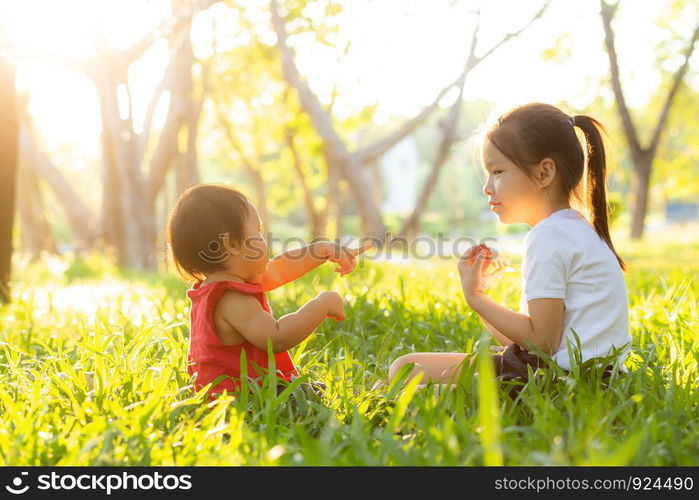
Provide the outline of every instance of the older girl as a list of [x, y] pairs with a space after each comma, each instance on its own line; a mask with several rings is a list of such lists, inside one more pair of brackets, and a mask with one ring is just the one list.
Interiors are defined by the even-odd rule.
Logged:
[[[479, 146], [487, 177], [483, 192], [500, 221], [506, 224], [526, 223], [531, 229], [525, 237], [522, 267], [522, 290], [519, 312], [512, 311], [487, 296], [484, 284], [484, 274], [494, 255], [484, 244], [472, 248], [459, 260], [458, 267], [464, 297], [467, 303], [480, 317], [493, 336], [502, 346], [493, 357], [497, 375], [502, 379], [526, 379], [528, 366], [543, 367], [547, 364], [530, 349], [535, 347], [548, 354], [563, 369], [570, 370], [574, 360], [568, 344], [576, 345], [573, 331], [579, 336], [582, 361], [617, 354], [616, 362], [623, 364], [630, 341], [627, 291], [624, 279], [625, 264], [615, 250], [609, 233], [605, 184], [607, 167], [600, 123], [587, 115], [570, 116], [552, 105], [533, 103], [517, 107], [502, 115], [486, 131]], [[410, 377], [422, 373], [424, 382], [430, 380], [445, 383], [457, 376], [460, 365], [473, 355], [463, 353], [414, 353], [399, 357], [389, 368], [389, 379], [406, 363], [415, 363]], [[576, 133], [575, 126], [583, 132], [586, 145], [586, 155]]]

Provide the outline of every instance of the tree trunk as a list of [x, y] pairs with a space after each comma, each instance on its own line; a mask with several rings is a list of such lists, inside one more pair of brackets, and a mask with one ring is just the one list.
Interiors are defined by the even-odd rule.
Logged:
[[101, 226], [103, 239], [115, 251], [118, 263], [121, 267], [126, 264], [124, 257], [126, 253], [125, 247], [124, 220], [121, 204], [121, 192], [124, 188], [121, 183], [114, 151], [115, 147], [106, 115], [104, 109], [106, 103], [102, 102], [102, 122], [103, 128], [101, 136], [102, 146], [102, 159], [103, 163], [102, 174], [102, 203]]
[[381, 169], [378, 162], [371, 162], [365, 166], [368, 171], [368, 175], [370, 179], [370, 185], [372, 189], [372, 194], [373, 200], [376, 206], [380, 207], [384, 198], [384, 189]]
[[355, 155], [350, 154], [344, 157], [339, 163], [339, 167], [353, 192], [356, 204], [362, 224], [362, 230], [364, 235], [376, 238], [381, 241], [385, 240], [387, 232], [381, 211], [381, 207], [374, 202], [372, 194], [372, 187], [364, 179], [361, 170], [361, 164]]
[[44, 152], [40, 151], [28, 124], [20, 125], [19, 139], [20, 149], [25, 160], [20, 171], [25, 170], [31, 175], [40, 179], [48, 184], [66, 213], [67, 221], [74, 239], [77, 251], [92, 248], [97, 238], [93, 217], [90, 211], [68, 181], [56, 167]]
[[691, 39], [685, 51], [683, 64], [677, 69], [672, 79], [672, 84], [665, 98], [664, 103], [654, 128], [649, 145], [645, 147], [641, 146], [638, 134], [625, 99], [621, 83], [617, 52], [615, 46], [615, 35], [612, 25], [612, 21], [620, 4], [609, 4], [604, 0], [600, 0], [600, 13], [605, 35], [605, 44], [610, 66], [611, 82], [619, 115], [634, 166], [635, 176], [633, 180], [633, 205], [630, 235], [632, 239], [637, 240], [643, 238], [645, 217], [648, 206], [648, 200], [653, 161], [668, 121], [670, 110], [686, 74], [696, 43], [699, 39], [699, 23], [695, 28]]
[[[145, 130], [140, 138], [134, 133], [131, 112], [125, 119], [120, 116], [116, 90], [122, 85], [128, 89], [127, 66], [120, 57], [120, 53], [106, 48], [93, 75], [100, 97], [103, 122], [103, 145], [105, 160], [103, 219], [105, 227], [105, 238], [116, 248], [119, 265], [139, 270], [155, 270], [157, 263], [156, 197], [163, 188], [167, 173], [171, 166], [176, 165], [176, 188], [179, 192], [198, 180], [196, 169], [196, 138], [199, 110], [191, 101], [192, 82], [191, 71], [193, 58], [188, 26], [183, 33], [171, 34], [171, 43], [180, 36], [185, 37], [177, 46], [163, 86], [169, 88], [171, 96], [167, 119], [152, 157], [148, 177], [143, 174], [142, 167], [148, 134]], [[185, 123], [189, 124], [186, 151], [180, 152], [178, 142], [180, 130]], [[154, 96], [152, 104], [158, 103]]]
[[270, 231], [270, 219], [268, 207], [268, 202], [265, 181], [259, 170], [259, 153], [256, 160], [250, 158], [239, 141], [225, 115], [219, 108], [217, 103], [215, 103], [216, 111], [219, 123], [224, 133], [232, 148], [237, 154], [240, 161], [251, 181], [256, 194], [256, 205], [263, 223], [267, 230]]
[[1, 111], [0, 116], [0, 302], [5, 303], [9, 302], [10, 296], [11, 263], [13, 250], [13, 232], [15, 205], [18, 146], [18, 122], [17, 95], [15, 85], [15, 68], [8, 60], [0, 56], [0, 107]]
[[311, 240], [325, 235], [325, 228], [322, 226], [324, 222], [320, 212], [315, 206], [313, 195], [308, 185], [305, 175], [303, 171], [301, 159], [295, 146], [295, 131], [288, 127], [286, 127], [284, 132], [286, 143], [292, 155], [292, 163], [301, 187], [304, 203], [311, 228]]
[[181, 100], [182, 115], [181, 128], [186, 131], [186, 145], [177, 144], [178, 151], [181, 145], [187, 148], [183, 151], [179, 151], [177, 162], [176, 177], [177, 192], [178, 196], [188, 188], [199, 182], [199, 176], [197, 160], [197, 140], [199, 120], [203, 106], [204, 94], [197, 102], [193, 100], [193, 89], [192, 68], [194, 60], [190, 38], [184, 42], [184, 49], [182, 57], [178, 92]]
[[437, 109], [442, 98], [468, 74], [471, 70], [500, 46], [521, 33], [537, 19], [541, 17], [550, 3], [546, 2], [533, 18], [521, 29], [505, 36], [481, 56], [475, 56], [480, 18], [480, 10], [478, 14], [478, 22], [474, 31], [468, 58], [464, 69], [457, 79], [442, 89], [431, 103], [397, 130], [376, 142], [354, 152], [350, 152], [334, 126], [332, 116], [322, 105], [308, 83], [302, 77], [296, 65], [293, 52], [287, 43], [287, 33], [285, 22], [280, 13], [277, 0], [270, 0], [271, 19], [277, 38], [277, 45], [281, 58], [282, 72], [285, 79], [296, 91], [302, 106], [312, 123], [323, 144], [328, 164], [340, 169], [354, 195], [354, 199], [361, 218], [362, 228], [366, 235], [385, 240], [387, 234], [380, 208], [372, 198], [372, 190], [363, 177], [362, 167], [377, 161], [385, 153], [418, 127]]
[[266, 231], [270, 231], [270, 227], [271, 221], [268, 206], [268, 201], [265, 182], [264, 179], [258, 171], [254, 170], [249, 171], [256, 195], [257, 203], [256, 205]]
[[407, 236], [411, 238], [415, 237], [419, 231], [421, 217], [427, 209], [432, 193], [436, 187], [439, 176], [443, 167], [449, 159], [451, 149], [456, 137], [456, 131], [463, 103], [463, 97], [466, 79], [465, 74], [458, 87], [459, 91], [457, 98], [450, 108], [447, 116], [441, 124], [442, 132], [438, 149], [429, 174], [420, 192], [413, 211], [407, 218], [399, 232], [399, 236]]
[[344, 233], [344, 221], [346, 212], [347, 200], [348, 196], [346, 190], [339, 187], [338, 190], [338, 198], [337, 198], [335, 214], [336, 228], [335, 234], [336, 238], [341, 237]]
[[155, 269], [155, 209], [151, 210], [146, 198], [144, 182], [138, 159], [138, 137], [134, 134], [130, 116], [124, 120], [120, 115], [117, 92], [118, 86], [127, 84], [126, 69], [120, 66], [119, 61], [109, 57], [105, 54], [97, 87], [100, 98], [103, 123], [103, 139], [105, 162], [105, 173], [103, 189], [104, 202], [103, 221], [105, 228], [105, 237], [111, 239], [117, 250], [117, 258], [119, 265], [141, 271]]
[[362, 164], [359, 158], [348, 151], [344, 143], [333, 126], [332, 119], [308, 85], [301, 77], [296, 66], [290, 49], [286, 44], [286, 29], [283, 22], [278, 13], [276, 1], [272, 1], [272, 15], [273, 25], [277, 34], [277, 44], [282, 57], [282, 70], [285, 78], [296, 91], [304, 111], [308, 114], [315, 128], [323, 143], [324, 154], [329, 165], [340, 170], [346, 179], [355, 196], [359, 212], [369, 236], [373, 236], [384, 240], [386, 231], [379, 208], [372, 202], [371, 189], [364, 180], [361, 171]]
[[[163, 186], [167, 170], [172, 164], [172, 153], [182, 119], [180, 112], [174, 134], [163, 134], [154, 155], [157, 168], [146, 178], [141, 170], [150, 130], [150, 122], [161, 93], [168, 83], [185, 81], [173, 66], [186, 58], [175, 56], [192, 47], [185, 43], [179, 44], [164, 78], [156, 90], [148, 108], [143, 132], [139, 135], [135, 134], [132, 121], [132, 109], [128, 83], [128, 67], [158, 40], [167, 37], [171, 40], [181, 38], [188, 42], [192, 18], [219, 0], [175, 0], [175, 6], [182, 6], [158, 26], [124, 50], [117, 50], [107, 46], [104, 36], [98, 38], [96, 54], [88, 58], [80, 59], [63, 58], [62, 63], [74, 70], [85, 74], [94, 81], [100, 102], [102, 119], [103, 172], [102, 178], [103, 194], [101, 229], [105, 242], [115, 248], [119, 265], [139, 270], [152, 270], [156, 268], [155, 245], [157, 236], [156, 223], [155, 197]], [[117, 91], [121, 85], [127, 90], [129, 108], [120, 114]], [[190, 167], [196, 158], [194, 147], [187, 149], [189, 164], [182, 169], [186, 174], [183, 178], [194, 178]], [[192, 143], [196, 128], [192, 121], [188, 143]], [[164, 158], [158, 151], [164, 149], [168, 153]], [[185, 94], [185, 101], [191, 97]], [[173, 96], [178, 94], [171, 89]], [[177, 106], [180, 100], [174, 99]]]
[[645, 218], [649, 204], [649, 196], [650, 182], [652, 170], [652, 157], [647, 153], [640, 155], [634, 159], [634, 175], [632, 183], [633, 202], [632, 209], [632, 216], [630, 237], [634, 240], [639, 240], [643, 238], [645, 225]]
[[23, 250], [29, 255], [31, 260], [36, 260], [44, 252], [57, 253], [55, 241], [45, 214], [38, 178], [34, 169], [28, 165], [29, 161], [23, 156], [18, 172], [17, 195], [17, 205], [19, 217], [22, 246]]
[[[196, 110], [192, 106], [190, 99], [192, 92], [192, 80], [191, 69], [193, 62], [192, 46], [187, 33], [187, 37], [176, 51], [172, 61], [171, 78], [166, 84], [170, 92], [170, 99], [166, 121], [161, 132], [156, 148], [151, 159], [148, 180], [148, 203], [155, 206], [155, 199], [163, 187], [168, 170], [174, 164], [180, 166], [180, 173], [175, 175], [180, 179], [176, 184], [176, 189], [180, 194], [186, 186], [196, 181], [198, 174], [194, 172], [196, 168], [196, 157], [194, 137], [190, 140], [189, 131], [196, 135], [197, 126], [191, 124], [198, 123], [198, 116], [194, 117]], [[187, 145], [188, 163], [179, 163], [181, 152], [179, 148], [178, 139], [181, 129], [185, 123], [189, 123]]]
[[333, 210], [335, 211], [335, 237], [340, 237], [342, 230], [342, 219], [344, 210], [343, 203], [343, 194], [340, 186], [341, 176], [340, 172], [332, 167], [329, 163], [325, 162], [327, 174], [326, 191], [326, 204], [325, 209], [322, 214], [322, 226], [327, 229]]
[[196, 103], [192, 102], [189, 103], [189, 110], [186, 123], [187, 139], [186, 151], [180, 153], [177, 172], [177, 183], [178, 187], [177, 192], [178, 196], [188, 188], [200, 182], [198, 167], [198, 160], [197, 141], [199, 120], [203, 106], [203, 95], [202, 100]]

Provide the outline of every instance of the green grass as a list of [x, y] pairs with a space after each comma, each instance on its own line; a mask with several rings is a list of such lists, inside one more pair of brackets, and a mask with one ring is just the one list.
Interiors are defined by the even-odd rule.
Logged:
[[[699, 242], [666, 243], [621, 246], [631, 268], [628, 280], [634, 346], [627, 362], [629, 376], [614, 379], [606, 391], [592, 377], [575, 374], [565, 377], [538, 376], [523, 389], [519, 401], [511, 401], [488, 374], [465, 369], [457, 388], [437, 394], [432, 389], [398, 384], [371, 392], [374, 382], [386, 379], [388, 363], [400, 355], [415, 351], [484, 351], [482, 323], [462, 300], [454, 262], [415, 262], [407, 265], [366, 262], [354, 274], [339, 279], [330, 265], [268, 295], [276, 317], [293, 310], [322, 289], [337, 289], [347, 297], [347, 321], [326, 321], [309, 340], [291, 351], [305, 379], [322, 381], [329, 387], [323, 401], [293, 388], [277, 397], [268, 384], [237, 400], [225, 397], [210, 405], [192, 391], [185, 369], [188, 334], [188, 311], [184, 285], [172, 277], [124, 275], [94, 257], [82, 262], [17, 263], [12, 304], [0, 308], [0, 409], [0, 464], [13, 465], [365, 464], [370, 465], [494, 464], [517, 465], [693, 465], [699, 462], [698, 362], [697, 273], [699, 269]], [[489, 294], [512, 309], [519, 307], [519, 273], [504, 275]]]

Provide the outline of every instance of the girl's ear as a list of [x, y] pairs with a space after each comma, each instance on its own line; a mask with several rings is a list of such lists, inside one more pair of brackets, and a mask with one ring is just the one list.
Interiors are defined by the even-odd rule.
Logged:
[[556, 173], [556, 165], [553, 159], [546, 157], [536, 166], [535, 171], [536, 178], [539, 183], [539, 187], [543, 188], [548, 186], [554, 181]]
[[237, 243], [234, 239], [230, 237], [230, 234], [221, 235], [222, 239], [225, 249], [229, 254], [237, 256], [241, 254], [242, 250], [241, 245]]

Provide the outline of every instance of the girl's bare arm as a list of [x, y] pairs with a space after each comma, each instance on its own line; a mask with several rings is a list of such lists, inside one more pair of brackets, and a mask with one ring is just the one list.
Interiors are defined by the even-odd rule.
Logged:
[[490, 322], [500, 333], [521, 346], [526, 347], [528, 342], [550, 355], [557, 350], [562, 336], [564, 307], [562, 299], [541, 298], [528, 301], [529, 316], [512, 311], [494, 301], [485, 295], [478, 294], [469, 297], [468, 304], [481, 318]]
[[223, 317], [240, 335], [260, 349], [266, 350], [268, 338], [271, 342], [274, 353], [285, 351], [297, 345], [312, 333], [326, 317], [330, 317], [339, 320], [344, 319], [344, 311], [341, 297], [335, 292], [326, 291], [319, 293], [316, 297], [305, 304], [297, 311], [286, 315], [277, 320], [262, 308], [258, 300], [254, 296], [232, 292], [227, 292], [221, 300], [219, 307]]
[[277, 256], [270, 260], [265, 271], [260, 280], [263, 286], [264, 290], [272, 290], [297, 279], [327, 261], [327, 255], [317, 243], [300, 248], [291, 250]]
[[502, 346], [506, 346], [512, 343], [512, 340], [505, 336], [491, 325], [489, 322], [482, 318], [481, 318], [485, 324], [486, 327], [493, 336]]
[[342, 245], [319, 241], [302, 248], [291, 250], [280, 255], [269, 261], [266, 271], [256, 281], [261, 282], [264, 290], [272, 290], [297, 279], [314, 269], [324, 262], [329, 260], [339, 265], [335, 270], [343, 275], [353, 271], [356, 264], [356, 257], [371, 247], [370, 242], [357, 249], [351, 249]]

